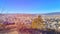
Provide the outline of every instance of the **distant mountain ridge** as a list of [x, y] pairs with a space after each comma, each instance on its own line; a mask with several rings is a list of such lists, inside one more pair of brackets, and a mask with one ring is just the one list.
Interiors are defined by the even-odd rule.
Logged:
[[51, 13], [47, 13], [43, 15], [60, 15], [60, 12], [55, 12]]
[[38, 15], [60, 15], [60, 12], [51, 12], [53, 13], [49, 13], [39, 14], [0, 14], [1, 15], [33, 15], [31, 16]]

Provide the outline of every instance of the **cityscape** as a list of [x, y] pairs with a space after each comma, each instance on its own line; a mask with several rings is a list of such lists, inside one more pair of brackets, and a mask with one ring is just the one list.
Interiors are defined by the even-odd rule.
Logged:
[[[37, 15], [37, 14], [0, 14], [0, 32], [1, 34], [36, 34], [37, 33], [37, 34], [48, 34], [49, 31], [53, 31], [53, 32], [50, 32], [50, 34], [53, 33], [53, 34], [60, 34], [60, 19], [59, 19], [60, 17], [59, 16], [53, 15], [52, 16], [48, 16], [48, 15], [41, 15], [39, 14]], [[55, 31], [55, 32], [54, 32]], [[24, 32], [24, 33], [23, 33]]]
[[60, 34], [60, 0], [0, 0], [0, 34]]

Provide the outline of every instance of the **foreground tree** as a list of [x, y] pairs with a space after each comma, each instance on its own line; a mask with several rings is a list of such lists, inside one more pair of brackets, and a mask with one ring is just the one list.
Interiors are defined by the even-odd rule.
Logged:
[[41, 16], [39, 16], [32, 21], [32, 26], [30, 26], [34, 29], [40, 29], [41, 30], [45, 28], [45, 25], [43, 20]]

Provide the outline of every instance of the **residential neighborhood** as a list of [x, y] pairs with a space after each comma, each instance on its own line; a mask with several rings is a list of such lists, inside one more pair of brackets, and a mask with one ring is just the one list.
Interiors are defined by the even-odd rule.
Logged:
[[[21, 31], [24, 31], [25, 32], [24, 30], [26, 30], [26, 32], [31, 30], [32, 32], [37, 29], [37, 30], [42, 30], [42, 31], [49, 31], [49, 30], [54, 30], [58, 32], [60, 32], [60, 19], [55, 17], [51, 17], [51, 16], [49, 18], [48, 17], [45, 17], [41, 15], [34, 15], [34, 16], [33, 15], [20, 15], [19, 13], [18, 15], [15, 14], [15, 15], [4, 15], [4, 16], [2, 15], [0, 19], [0, 31], [14, 31], [18, 33], [20, 31], [21, 32]], [[18, 32], [17, 31], [18, 31]], [[29, 33], [30, 33], [30, 32]]]

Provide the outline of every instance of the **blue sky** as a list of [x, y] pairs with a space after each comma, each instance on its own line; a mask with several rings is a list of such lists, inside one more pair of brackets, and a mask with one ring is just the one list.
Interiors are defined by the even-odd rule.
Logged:
[[0, 0], [0, 13], [21, 13], [32, 14], [36, 14], [49, 13], [56, 12], [60, 12], [60, 0]]

